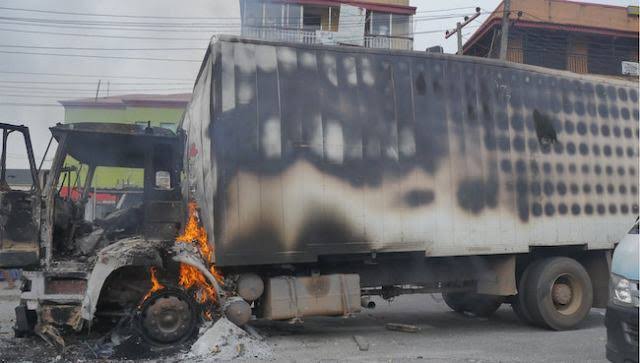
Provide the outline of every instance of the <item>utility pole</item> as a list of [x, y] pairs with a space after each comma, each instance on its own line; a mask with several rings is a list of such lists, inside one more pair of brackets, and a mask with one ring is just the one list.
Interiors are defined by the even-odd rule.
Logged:
[[445, 39], [447, 39], [453, 35], [453, 34], [457, 34], [457, 47], [458, 49], [456, 54], [461, 55], [463, 54], [462, 31], [463, 26], [464, 27], [477, 18], [480, 14], [481, 9], [478, 7], [476, 7], [476, 13], [470, 17], [465, 15], [464, 22], [456, 22], [456, 28], [452, 30], [447, 30], [445, 33]]
[[503, 7], [502, 26], [501, 35], [500, 52], [499, 57], [502, 61], [507, 59], [507, 53], [509, 30], [509, 24], [510, 4], [510, 0], [503, 0]]
[[458, 55], [462, 55], [463, 51], [462, 34], [462, 27], [460, 22], [457, 22], [456, 24], [457, 44], [457, 53]]
[[95, 98], [95, 102], [97, 102], [97, 97], [98, 99], [100, 89], [101, 81], [100, 79], [97, 85], [96, 93]]

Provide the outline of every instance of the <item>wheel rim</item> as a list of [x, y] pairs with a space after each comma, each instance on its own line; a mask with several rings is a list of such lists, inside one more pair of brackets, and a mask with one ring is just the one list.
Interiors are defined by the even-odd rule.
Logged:
[[194, 312], [192, 306], [183, 294], [168, 292], [165, 291], [149, 297], [142, 306], [140, 319], [142, 333], [145, 338], [153, 342], [161, 344], [170, 344], [182, 341], [190, 336], [194, 328]]
[[563, 315], [571, 315], [576, 313], [582, 304], [583, 294], [583, 288], [576, 277], [570, 274], [559, 274], [554, 280], [551, 286], [550, 296], [554, 307], [557, 312]]

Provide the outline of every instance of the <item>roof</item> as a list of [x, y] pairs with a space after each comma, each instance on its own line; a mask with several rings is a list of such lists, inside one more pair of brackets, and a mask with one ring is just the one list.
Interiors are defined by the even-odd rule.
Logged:
[[105, 123], [86, 123], [58, 124], [50, 129], [52, 134], [59, 143], [64, 134], [70, 136], [66, 140], [67, 154], [84, 164], [100, 166], [113, 166], [139, 168], [143, 167], [146, 153], [151, 142], [158, 144], [173, 144], [181, 140], [170, 130], [158, 127], [145, 127], [141, 125], [133, 124]]
[[[519, 28], [540, 28], [554, 30], [564, 30], [576, 33], [587, 33], [623, 37], [638, 37], [639, 18], [635, 15], [629, 15], [627, 7], [563, 0], [511, 0], [510, 20], [514, 20], [513, 26]], [[469, 39], [464, 46], [465, 51], [473, 45], [495, 26], [500, 26], [502, 19], [503, 5], [502, 1], [492, 13]]]
[[131, 94], [92, 98], [87, 98], [68, 100], [62, 100], [58, 101], [63, 107], [112, 108], [141, 107], [172, 108], [185, 108], [191, 98], [191, 93], [181, 93], [177, 94], [158, 95], [152, 94]]
[[416, 12], [416, 7], [407, 5], [409, 1], [393, 0], [277, 0], [279, 2], [314, 5], [335, 6], [342, 4], [351, 5], [374, 11], [402, 14], [414, 15]]

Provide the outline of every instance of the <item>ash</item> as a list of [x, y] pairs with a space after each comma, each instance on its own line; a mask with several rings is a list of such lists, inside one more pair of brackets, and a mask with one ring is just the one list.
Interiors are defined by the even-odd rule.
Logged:
[[201, 362], [232, 360], [240, 359], [243, 360], [273, 360], [273, 349], [264, 341], [250, 334], [223, 317], [214, 324], [202, 329], [200, 336], [192, 346], [190, 352], [185, 354], [184, 358], [192, 361]]

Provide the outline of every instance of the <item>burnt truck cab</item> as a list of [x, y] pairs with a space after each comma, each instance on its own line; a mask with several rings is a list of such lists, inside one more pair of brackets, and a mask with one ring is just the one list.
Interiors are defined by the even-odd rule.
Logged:
[[[57, 146], [47, 179], [42, 187], [37, 182], [38, 177], [27, 128], [2, 124], [3, 142], [2, 164], [4, 177], [7, 139], [9, 133], [18, 132], [24, 135], [35, 186], [29, 191], [14, 191], [4, 182], [0, 183], [0, 268], [23, 268], [21, 304], [16, 309], [16, 331], [18, 335], [34, 331], [54, 343], [63, 343], [59, 331], [70, 327], [77, 330], [93, 319], [99, 301], [108, 303], [111, 297], [116, 305], [126, 294], [114, 290], [115, 297], [102, 294], [102, 289], [115, 271], [134, 266], [146, 266], [132, 275], [143, 280], [137, 289], [148, 287], [148, 266], [162, 264], [159, 245], [173, 240], [183, 223], [184, 211], [179, 180], [181, 167], [183, 136], [166, 129], [135, 124], [95, 123], [75, 123], [71, 124], [58, 124], [50, 129]], [[128, 208], [118, 209], [100, 219], [87, 220], [85, 212], [93, 198], [101, 192], [94, 185], [102, 168], [124, 168], [143, 177], [142, 201]]]

